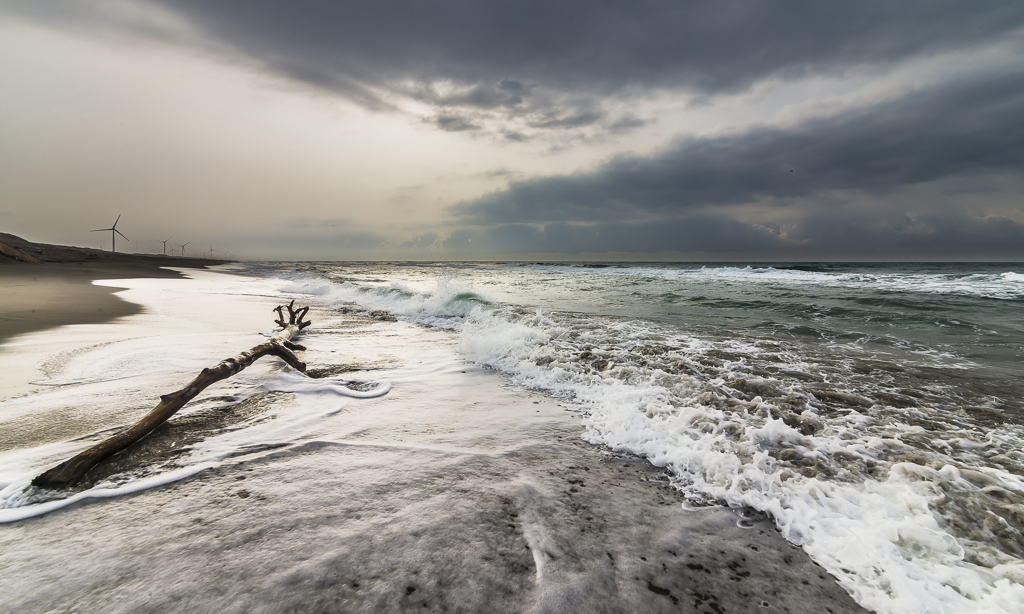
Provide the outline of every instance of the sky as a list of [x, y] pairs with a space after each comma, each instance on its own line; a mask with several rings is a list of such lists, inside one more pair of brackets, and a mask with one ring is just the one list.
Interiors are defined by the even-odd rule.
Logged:
[[110, 233], [92, 233], [115, 222], [128, 239], [117, 250], [157, 253], [176, 244], [253, 260], [640, 260], [747, 261], [1024, 260], [1024, 2], [932, 0], [838, 2], [733, 0], [480, 0], [393, 2], [218, 0], [0, 0], [0, 229], [33, 241], [110, 248]]

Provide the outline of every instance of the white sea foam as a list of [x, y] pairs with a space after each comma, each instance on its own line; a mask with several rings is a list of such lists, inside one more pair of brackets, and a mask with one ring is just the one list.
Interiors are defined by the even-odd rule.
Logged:
[[101, 483], [89, 489], [64, 498], [53, 499], [35, 504], [24, 496], [30, 489], [31, 475], [22, 478], [0, 491], [0, 509], [0, 524], [23, 520], [55, 511], [82, 501], [123, 496], [168, 484], [186, 478], [216, 465], [216, 463], [192, 465], [145, 478], [132, 481], [122, 485], [116, 485], [112, 483]]
[[[174, 482], [242, 456], [247, 458], [300, 441], [327, 418], [343, 410], [346, 397], [364, 399], [382, 396], [391, 389], [386, 382], [353, 388], [351, 382], [337, 378], [312, 379], [287, 367], [268, 380], [239, 393], [236, 398], [241, 401], [259, 391], [291, 393], [296, 401], [284, 407], [275, 407], [244, 422], [221, 434], [205, 439], [190, 446], [186, 457], [177, 461], [182, 466], [169, 470], [156, 470], [156, 474], [143, 477], [127, 476], [119, 483], [105, 482], [71, 496], [61, 498], [55, 493], [41, 492], [30, 487], [31, 480], [49, 465], [80, 451], [89, 445], [73, 442], [50, 444], [27, 450], [15, 450], [0, 456], [0, 466], [6, 469], [0, 476], [3, 488], [0, 492], [0, 524], [21, 520], [53, 511], [87, 499], [98, 499], [129, 494]], [[18, 471], [20, 475], [12, 479], [12, 471]]]
[[[636, 358], [631, 348], [656, 339], [673, 348], [667, 356], [681, 362], [717, 347], [749, 353], [751, 349], [677, 334], [670, 338], [651, 323], [595, 321], [501, 306], [467, 282], [448, 278], [431, 287], [392, 283], [374, 287], [347, 282], [336, 284], [313, 278], [294, 277], [288, 291], [313, 294], [328, 305], [366, 311], [385, 310], [410, 321], [457, 330], [463, 352], [470, 360], [504, 371], [515, 383], [566, 399], [585, 414], [586, 441], [642, 456], [671, 471], [675, 484], [697, 501], [718, 500], [770, 513], [785, 536], [801, 546], [840, 581], [862, 605], [880, 612], [1019, 612], [1024, 601], [1024, 563], [990, 543], [957, 536], [951, 527], [969, 520], [963, 506], [992, 489], [1018, 497], [1024, 494], [1024, 480], [1011, 473], [982, 465], [968, 469], [962, 460], [982, 456], [930, 454], [928, 465], [898, 459], [922, 448], [908, 444], [924, 430], [909, 420], [926, 418], [927, 408], [909, 409], [906, 417], [853, 409], [827, 417], [812, 394], [787, 384], [745, 376], [749, 385], [782, 386], [789, 409], [773, 399], [744, 400], [727, 392], [732, 382], [719, 376], [709, 379], [663, 370], [665, 361], [652, 366]], [[879, 283], [879, 279], [840, 278], [826, 273], [730, 268], [671, 274], [784, 280], [788, 283]], [[1011, 450], [1022, 434], [1007, 427], [1005, 443], [966, 430], [933, 447]], [[980, 291], [1008, 296], [1024, 295], [1020, 280], [1003, 275], [1004, 287]], [[932, 280], [929, 291], [970, 293], [961, 282]], [[726, 361], [719, 372], [746, 368], [742, 360]], [[802, 432], [782, 419], [785, 415], [812, 428]], [[855, 406], [861, 399], [855, 393], [847, 393]], [[902, 282], [920, 290], [919, 280]], [[603, 268], [602, 274], [624, 274]], [[794, 368], [807, 367], [792, 358]], [[816, 463], [828, 469], [809, 469]]]
[[772, 284], [782, 286], [806, 286], [866, 289], [899, 292], [916, 292], [946, 295], [956, 295], [1003, 299], [1024, 299], [1024, 275], [1014, 272], [975, 274], [928, 273], [902, 274], [863, 272], [834, 272], [750, 266], [738, 267], [674, 268], [639, 267], [590, 269], [578, 267], [545, 267], [564, 273], [579, 275], [640, 277], [684, 281], [705, 279], [738, 284]]
[[[52, 426], [60, 430], [65, 422], [84, 419], [90, 424], [117, 425], [155, 403], [155, 391], [177, 389], [210, 363], [212, 357], [232, 356], [253, 340], [247, 322], [269, 323], [270, 309], [245, 298], [231, 304], [231, 296], [277, 295], [275, 283], [264, 279], [221, 276], [202, 272], [190, 272], [194, 279], [169, 281], [160, 279], [119, 280], [119, 285], [133, 287], [150, 310], [125, 324], [80, 327], [66, 331], [65, 336], [79, 340], [114, 339], [101, 342], [72, 343], [73, 350], [56, 353], [44, 366], [45, 375], [35, 383], [42, 388], [32, 394], [0, 401], [0, 417], [6, 422], [31, 419], [40, 431]], [[206, 439], [192, 444], [168, 466], [140, 467], [72, 495], [36, 489], [29, 484], [35, 476], [113, 433], [101, 432], [71, 440], [21, 446], [0, 452], [0, 523], [21, 520], [87, 500], [121, 496], [179, 480], [239, 457], [248, 458], [301, 441], [352, 400], [384, 396], [391, 388], [387, 382], [350, 381], [339, 376], [313, 379], [282, 365], [274, 359], [263, 359], [230, 379], [213, 385], [178, 413], [178, 417], [205, 412], [219, 412], [263, 392], [289, 392], [289, 402], [269, 404], [266, 410], [244, 421], [222, 428]], [[214, 293], [227, 314], [208, 314], [206, 296]], [[168, 304], [166, 292], [173, 293], [173, 317], [153, 312]], [[193, 331], [186, 334], [170, 333], [181, 329]], [[116, 338], [124, 330], [130, 334]]]
[[490, 304], [470, 285], [455, 277], [443, 278], [419, 285], [395, 282], [376, 286], [358, 285], [347, 281], [337, 284], [313, 276], [295, 276], [293, 283], [282, 288], [283, 292], [305, 294], [314, 296], [327, 305], [337, 308], [353, 303], [368, 311], [382, 311], [401, 316], [413, 322], [445, 328], [459, 328], [462, 320]]
[[898, 292], [916, 292], [949, 295], [973, 296], [1000, 299], [1024, 299], [1024, 276], [1015, 273], [958, 275], [941, 273], [917, 274], [833, 273], [783, 269], [746, 267], [736, 268], [701, 269], [694, 274], [746, 283], [773, 283], [785, 285], [811, 285], [821, 287], [863, 288], [867, 289]]

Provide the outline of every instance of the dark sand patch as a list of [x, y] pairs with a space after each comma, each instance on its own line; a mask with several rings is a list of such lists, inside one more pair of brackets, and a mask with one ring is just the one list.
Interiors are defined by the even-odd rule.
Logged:
[[324, 378], [344, 374], [365, 371], [385, 369], [396, 365], [399, 361], [378, 361], [368, 363], [364, 362], [360, 363], [338, 364], [308, 364], [306, 374], [312, 378]]
[[0, 343], [14, 335], [65, 325], [100, 323], [141, 312], [141, 308], [114, 295], [118, 288], [95, 286], [91, 282], [98, 279], [117, 279], [151, 277], [166, 278], [182, 276], [178, 273], [160, 267], [202, 267], [224, 263], [220, 261], [103, 252], [93, 249], [32, 243], [10, 234], [0, 233], [0, 240], [41, 260], [41, 264], [20, 262], [0, 254]]
[[120, 266], [115, 271], [105, 267], [66, 265], [38, 265], [26, 264], [22, 266], [0, 266], [0, 287], [3, 297], [0, 307], [0, 342], [14, 335], [70, 324], [94, 324], [140, 313], [141, 307], [123, 300], [114, 295], [119, 289], [92, 285], [92, 281], [98, 279], [137, 276], [154, 276], [152, 270], [131, 275]]

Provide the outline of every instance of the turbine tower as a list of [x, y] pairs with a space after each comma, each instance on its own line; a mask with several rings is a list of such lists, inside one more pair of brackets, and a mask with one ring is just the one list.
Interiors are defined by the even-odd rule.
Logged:
[[112, 252], [116, 251], [115, 247], [116, 235], [120, 235], [127, 240], [129, 239], [122, 233], [115, 228], [121, 216], [120, 213], [111, 228], [105, 229], [101, 229], [93, 230], [90, 232], [111, 231], [112, 233]]
[[181, 248], [181, 257], [184, 257], [185, 255], [184, 247], [190, 243], [190, 242], [185, 243], [187, 244], [174, 244]]
[[165, 240], [161, 241], [163, 245], [163, 255], [166, 255], [166, 244], [172, 237]]

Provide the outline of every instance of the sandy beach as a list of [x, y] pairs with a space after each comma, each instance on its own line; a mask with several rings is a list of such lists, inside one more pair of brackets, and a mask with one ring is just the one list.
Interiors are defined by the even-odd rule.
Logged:
[[[863, 612], [831, 577], [759, 515], [718, 507], [690, 508], [655, 467], [640, 459], [611, 453], [581, 440], [580, 418], [552, 399], [511, 387], [500, 375], [466, 363], [444, 331], [313, 308], [302, 355], [315, 379], [302, 377], [274, 358], [262, 360], [235, 378], [212, 387], [141, 445], [98, 466], [82, 489], [123, 474], [138, 479], [192, 466], [201, 468], [187, 478], [122, 496], [86, 500], [41, 516], [0, 525], [0, 610], [25, 612], [380, 612], [403, 611], [514, 612]], [[4, 288], [18, 288], [18, 309], [4, 304], [25, 334], [9, 334], [0, 345], [0, 369], [6, 380], [0, 403], [0, 473], [6, 486], [23, 474], [46, 468], [151, 409], [159, 395], [178, 388], [201, 368], [253, 345], [272, 329], [271, 307], [294, 297], [262, 278], [192, 269], [86, 284], [99, 270], [43, 275], [1, 270]], [[50, 305], [65, 305], [81, 291], [81, 313], [103, 313], [107, 321], [21, 308], [51, 295]], [[345, 397], [342, 385], [389, 391], [374, 398]]]

